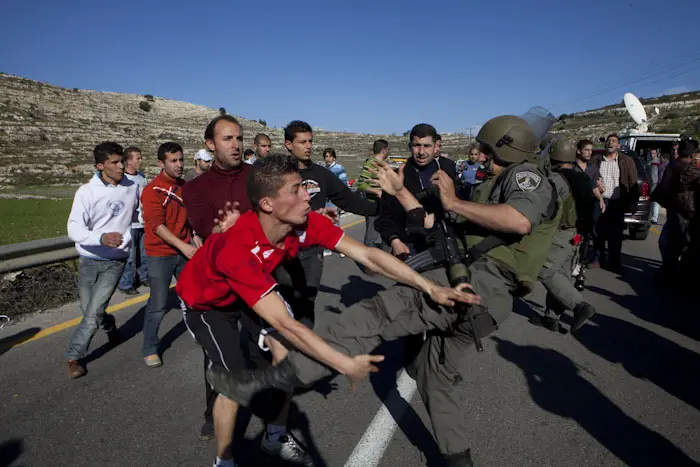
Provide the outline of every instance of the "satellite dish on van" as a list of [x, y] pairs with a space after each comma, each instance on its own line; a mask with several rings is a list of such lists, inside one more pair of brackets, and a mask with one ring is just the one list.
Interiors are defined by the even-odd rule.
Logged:
[[637, 131], [642, 132], [648, 131], [648, 123], [646, 111], [637, 97], [631, 93], [624, 93], [624, 103], [627, 110], [632, 119], [638, 124]]

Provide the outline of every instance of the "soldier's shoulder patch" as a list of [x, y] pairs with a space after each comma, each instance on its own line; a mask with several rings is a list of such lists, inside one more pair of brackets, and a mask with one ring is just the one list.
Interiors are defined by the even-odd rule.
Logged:
[[531, 192], [538, 188], [542, 180], [542, 177], [536, 173], [531, 171], [521, 171], [516, 174], [516, 182], [518, 187], [523, 191]]

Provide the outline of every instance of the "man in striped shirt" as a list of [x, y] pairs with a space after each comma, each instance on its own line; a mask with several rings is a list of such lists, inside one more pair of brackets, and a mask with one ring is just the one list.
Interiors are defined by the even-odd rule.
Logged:
[[598, 167], [604, 190], [602, 194], [605, 208], [598, 221], [596, 228], [597, 233], [595, 244], [597, 255], [603, 256], [607, 240], [608, 253], [607, 264], [609, 269], [617, 273], [621, 273], [621, 250], [624, 227], [624, 215], [632, 203], [636, 203], [639, 195], [639, 188], [637, 180], [637, 172], [635, 164], [631, 157], [619, 151], [619, 140], [617, 135], [611, 134], [606, 139], [605, 155], [596, 156], [592, 164]]

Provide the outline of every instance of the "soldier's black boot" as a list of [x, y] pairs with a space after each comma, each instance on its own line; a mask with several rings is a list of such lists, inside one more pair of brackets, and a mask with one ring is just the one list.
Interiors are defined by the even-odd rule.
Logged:
[[470, 448], [467, 451], [457, 454], [448, 455], [444, 457], [445, 463], [445, 467], [474, 467], [474, 464], [472, 460], [471, 455]]
[[229, 372], [221, 365], [212, 365], [206, 372], [206, 378], [214, 391], [244, 406], [249, 406], [252, 399], [257, 393], [266, 389], [277, 389], [289, 393], [296, 387], [303, 385], [296, 376], [294, 368], [286, 358], [276, 366], [271, 366], [262, 370], [248, 371], [242, 371], [235, 373]]
[[595, 308], [587, 302], [581, 302], [573, 309], [574, 319], [571, 329], [572, 332], [577, 330], [582, 327], [585, 322], [593, 316], [596, 312]]

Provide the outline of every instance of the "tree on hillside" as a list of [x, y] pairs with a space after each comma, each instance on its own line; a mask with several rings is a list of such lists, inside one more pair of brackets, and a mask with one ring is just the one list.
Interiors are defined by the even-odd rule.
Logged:
[[227, 112], [225, 108], [224, 107], [220, 107], [219, 110], [220, 115], [226, 115]]

